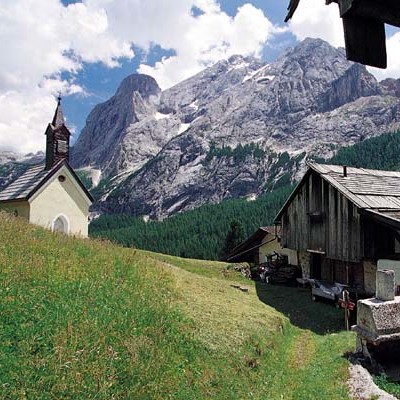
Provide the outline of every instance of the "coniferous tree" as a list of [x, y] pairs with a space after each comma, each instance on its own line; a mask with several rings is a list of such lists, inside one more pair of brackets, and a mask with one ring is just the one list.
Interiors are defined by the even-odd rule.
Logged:
[[244, 228], [241, 222], [237, 220], [233, 220], [230, 225], [230, 228], [227, 234], [225, 242], [224, 251], [223, 257], [227, 257], [237, 245], [241, 243], [245, 238], [245, 233]]

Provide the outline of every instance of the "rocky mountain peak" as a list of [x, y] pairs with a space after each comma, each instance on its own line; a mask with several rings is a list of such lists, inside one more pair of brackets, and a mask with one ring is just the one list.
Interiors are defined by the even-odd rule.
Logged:
[[143, 98], [148, 98], [151, 96], [158, 96], [161, 92], [161, 90], [154, 78], [148, 75], [142, 74], [132, 74], [125, 78], [124, 78], [116, 92], [115, 96], [119, 97], [126, 96], [130, 96], [134, 93], [138, 93]]
[[384, 94], [400, 98], [400, 79], [398, 79], [388, 78], [380, 82], [380, 86], [382, 91]]
[[127, 128], [133, 124], [135, 124], [144, 119], [149, 115], [156, 112], [157, 104], [161, 91], [155, 79], [147, 75], [139, 74], [132, 74], [124, 79], [117, 90], [114, 96], [107, 101], [96, 106], [89, 115], [87, 119], [86, 124], [71, 152], [71, 161], [74, 166], [90, 166], [99, 169], [108, 171], [108, 173], [118, 170], [118, 163], [116, 163], [123, 142], [127, 134]]
[[238, 196], [257, 196], [284, 182], [288, 183], [301, 173], [307, 153], [328, 158], [338, 148], [393, 129], [400, 126], [400, 99], [396, 97], [400, 86], [397, 81], [387, 81], [380, 84], [363, 66], [347, 61], [343, 49], [334, 48], [322, 40], [308, 38], [286, 52], [274, 62], [266, 63], [251, 57], [235, 55], [214, 65], [162, 92], [153, 78], [142, 75], [131, 75], [125, 79], [113, 97], [93, 110], [73, 150], [73, 159], [75, 166], [98, 168], [107, 182], [97, 207], [108, 212], [123, 212], [160, 218], [204, 204]]

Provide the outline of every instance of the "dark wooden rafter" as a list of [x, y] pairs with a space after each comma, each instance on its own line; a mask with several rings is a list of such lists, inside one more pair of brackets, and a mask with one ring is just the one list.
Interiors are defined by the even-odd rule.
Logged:
[[[327, 5], [334, 2], [338, 4], [343, 22], [347, 59], [380, 68], [387, 68], [386, 41], [384, 24], [389, 24], [400, 28], [400, 0], [326, 0]], [[300, 0], [291, 0], [289, 4], [288, 11], [285, 21], [286, 22], [292, 17], [298, 6]]]

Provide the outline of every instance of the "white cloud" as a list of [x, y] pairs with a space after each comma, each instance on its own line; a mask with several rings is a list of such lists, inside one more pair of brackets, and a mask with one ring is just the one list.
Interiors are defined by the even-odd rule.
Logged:
[[400, 32], [397, 32], [388, 38], [386, 42], [387, 49], [388, 65], [388, 69], [380, 69], [376, 68], [368, 67], [368, 70], [376, 76], [380, 80], [391, 77], [396, 79], [400, 78], [400, 60], [399, 56], [400, 52]]
[[82, 62], [101, 62], [114, 67], [120, 57], [133, 57], [130, 43], [114, 34], [109, 28], [108, 20], [105, 9], [92, 9], [81, 3], [72, 4], [66, 8], [59, 0], [16, 0], [0, 2], [0, 51], [2, 58], [0, 65], [0, 147], [25, 152], [43, 150], [45, 143], [43, 135], [47, 123], [51, 118], [55, 107], [54, 94], [61, 90], [64, 94], [83, 93], [83, 89], [74, 83], [73, 79], [67, 80], [61, 78], [61, 72], [77, 73], [82, 67]]
[[266, 42], [272, 35], [284, 31], [272, 24], [262, 11], [249, 4], [245, 4], [239, 8], [235, 16], [231, 17], [221, 10], [215, 2], [211, 0], [205, 1], [196, 1], [195, 5], [205, 13], [195, 18], [186, 12], [181, 23], [186, 26], [180, 31], [175, 33], [171, 44], [177, 55], [162, 59], [153, 67], [143, 64], [139, 67], [139, 72], [152, 75], [163, 89], [168, 87], [200, 71], [205, 67], [234, 54], [251, 55], [258, 56]]
[[298, 8], [289, 23], [289, 30], [295, 35], [298, 40], [302, 40], [308, 37], [315, 37], [325, 40], [335, 47], [344, 46], [344, 39], [342, 21], [340, 17], [338, 5], [334, 3], [326, 6], [324, 1], [318, 0], [302, 0], [299, 4]]
[[[81, 71], [85, 63], [101, 62], [110, 67], [118, 66], [121, 58], [133, 58], [132, 44], [149, 51], [156, 43], [164, 49], [173, 49], [176, 55], [162, 60], [153, 67], [142, 65], [139, 70], [154, 76], [162, 87], [167, 87], [197, 72], [208, 65], [236, 53], [258, 55], [271, 35], [280, 32], [260, 10], [249, 4], [243, 4], [233, 18], [223, 12], [217, 0], [86, 0], [65, 6], [58, 0], [15, 0], [0, 2], [0, 51], [3, 56], [0, 65], [0, 147], [26, 152], [44, 149], [43, 133], [55, 107], [54, 94], [61, 90], [64, 94], [77, 93], [84, 94], [83, 89], [76, 84], [73, 78], [67, 80], [62, 72], [67, 72], [73, 77]], [[204, 13], [196, 17], [191, 12], [194, 5]]]

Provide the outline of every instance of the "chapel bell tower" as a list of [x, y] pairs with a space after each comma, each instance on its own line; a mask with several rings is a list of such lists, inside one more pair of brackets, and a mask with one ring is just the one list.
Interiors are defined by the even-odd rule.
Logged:
[[48, 170], [52, 169], [58, 163], [63, 160], [69, 161], [69, 146], [71, 133], [65, 125], [63, 113], [61, 105], [61, 95], [59, 95], [57, 107], [52, 122], [48, 126], [46, 132], [46, 164], [45, 169]]

